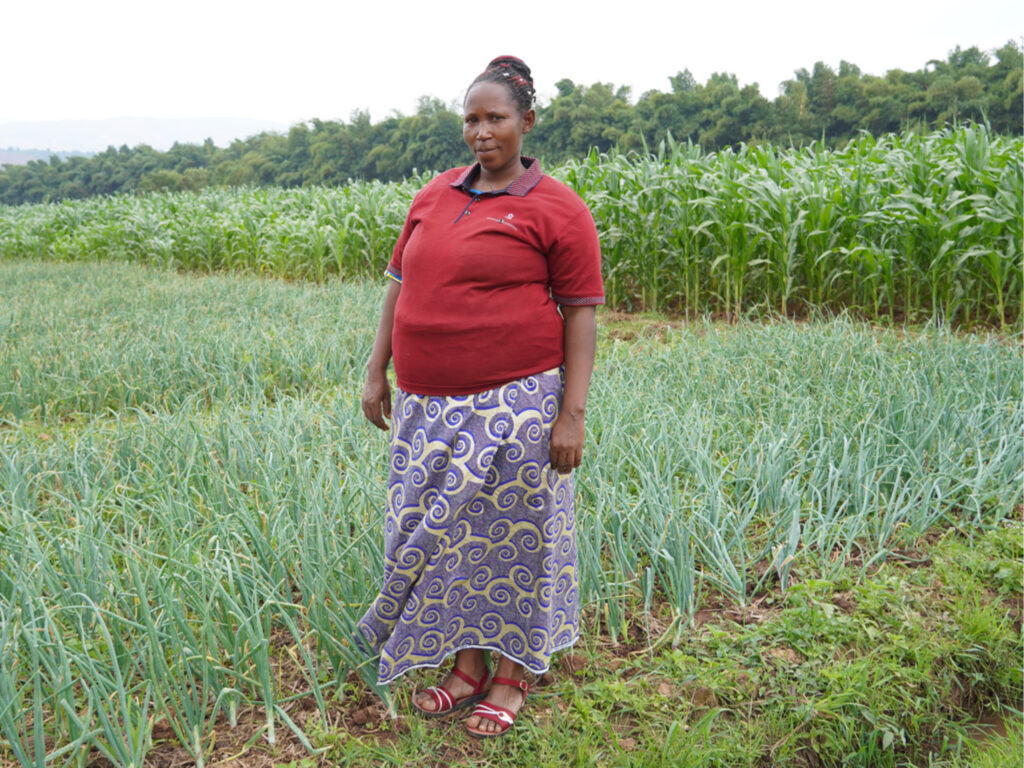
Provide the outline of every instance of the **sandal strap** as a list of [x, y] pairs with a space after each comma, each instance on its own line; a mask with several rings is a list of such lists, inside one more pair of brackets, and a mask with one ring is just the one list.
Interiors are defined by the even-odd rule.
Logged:
[[516, 713], [498, 705], [481, 702], [473, 711], [471, 716], [476, 716], [480, 718], [487, 719], [500, 725], [502, 732], [510, 727], [514, 722], [516, 718]]
[[481, 693], [485, 686], [489, 676], [489, 670], [486, 670], [479, 680], [475, 680], [466, 673], [456, 667], [453, 666], [452, 673], [473, 687], [475, 694]]
[[455, 700], [451, 693], [442, 686], [431, 686], [425, 690], [433, 697], [435, 705], [435, 712], [447, 711], [454, 706]]
[[492, 680], [492, 684], [503, 684], [520, 690], [525, 698], [526, 695], [530, 687], [525, 680], [515, 680], [503, 677], [495, 676]]

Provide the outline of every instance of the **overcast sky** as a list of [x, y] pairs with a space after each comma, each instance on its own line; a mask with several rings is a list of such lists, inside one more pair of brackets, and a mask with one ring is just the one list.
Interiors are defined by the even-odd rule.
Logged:
[[0, 122], [126, 117], [245, 117], [290, 124], [315, 117], [347, 120], [355, 109], [368, 109], [376, 122], [395, 110], [411, 114], [420, 95], [433, 95], [447, 102], [461, 99], [466, 85], [495, 54], [518, 54], [532, 67], [541, 98], [550, 98], [562, 77], [587, 85], [596, 81], [632, 86], [634, 99], [648, 89], [669, 90], [668, 76], [688, 68], [700, 83], [717, 70], [736, 74], [742, 84], [757, 82], [766, 98], [775, 98], [780, 82], [819, 60], [835, 68], [843, 58], [876, 75], [893, 68], [916, 70], [932, 58], [943, 58], [957, 44], [991, 50], [1024, 36], [1024, 2], [1017, 0], [865, 0], [837, 4], [810, 0], [703, 2], [628, 0], [605, 4], [526, 0], [504, 3], [391, 0], [375, 1], [249, 0], [28, 0], [6, 3], [0, 11]]

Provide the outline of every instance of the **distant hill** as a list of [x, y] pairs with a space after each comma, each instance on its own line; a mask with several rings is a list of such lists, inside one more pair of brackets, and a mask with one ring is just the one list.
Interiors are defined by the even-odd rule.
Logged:
[[0, 167], [7, 165], [24, 165], [33, 160], [48, 160], [51, 156], [56, 155], [63, 159], [73, 156], [90, 156], [94, 153], [72, 152], [55, 152], [47, 150], [29, 149], [15, 149], [11, 147], [5, 149], [0, 149]]
[[34, 122], [15, 122], [0, 124], [0, 147], [4, 147], [42, 151], [47, 159], [51, 154], [100, 152], [111, 146], [134, 146], [146, 144], [160, 151], [168, 150], [175, 142], [197, 144], [210, 137], [217, 146], [226, 146], [236, 139], [242, 139], [266, 131], [288, 131], [289, 125], [270, 121], [230, 118], [174, 119], [136, 118], [129, 117], [98, 120], [77, 120]]

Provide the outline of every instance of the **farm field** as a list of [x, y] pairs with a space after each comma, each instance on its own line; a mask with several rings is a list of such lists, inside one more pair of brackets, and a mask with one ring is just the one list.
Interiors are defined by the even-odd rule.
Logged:
[[195, 275], [121, 261], [78, 263], [0, 259], [0, 766], [328, 766], [426, 765], [651, 766], [993, 766], [1018, 764], [1021, 750], [1022, 479], [1024, 413], [1019, 336], [954, 332], [936, 326], [883, 329], [845, 318], [723, 324], [601, 312], [597, 363], [587, 417], [588, 446], [577, 486], [584, 640], [538, 681], [511, 738], [481, 744], [464, 736], [457, 721], [425, 722], [410, 715], [409, 695], [434, 675], [414, 675], [389, 690], [373, 690], [374, 668], [347, 643], [381, 576], [385, 437], [362, 419], [357, 402], [384, 286], [377, 280], [297, 282], [235, 274]]
[[[664, 311], [696, 318], [711, 314], [730, 317], [805, 316], [816, 311], [845, 312], [875, 322], [923, 322], [939, 317], [947, 325], [1020, 330], [1024, 263], [1024, 139], [993, 135], [979, 125], [920, 135], [861, 137], [843, 149], [750, 146], [710, 154], [693, 145], [664, 143], [651, 155], [596, 154], [549, 170], [580, 193], [592, 211], [601, 237], [608, 305], [624, 311]], [[188, 270], [236, 271], [322, 281], [333, 275], [377, 277], [383, 271], [413, 195], [430, 178], [429, 174], [400, 183], [354, 182], [339, 188], [209, 188], [200, 192], [95, 198], [58, 204], [0, 207], [0, 257], [71, 261], [120, 260]]]

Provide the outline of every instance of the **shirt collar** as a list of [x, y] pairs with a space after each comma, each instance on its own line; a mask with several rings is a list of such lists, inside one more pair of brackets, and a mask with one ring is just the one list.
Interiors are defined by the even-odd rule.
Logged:
[[[522, 156], [522, 162], [526, 170], [505, 189], [487, 193], [495, 195], [506, 194], [523, 197], [538, 184], [543, 176], [539, 161], [535, 158]], [[468, 191], [479, 174], [481, 164], [478, 162], [468, 167], [450, 184], [451, 187], [464, 189]]]

